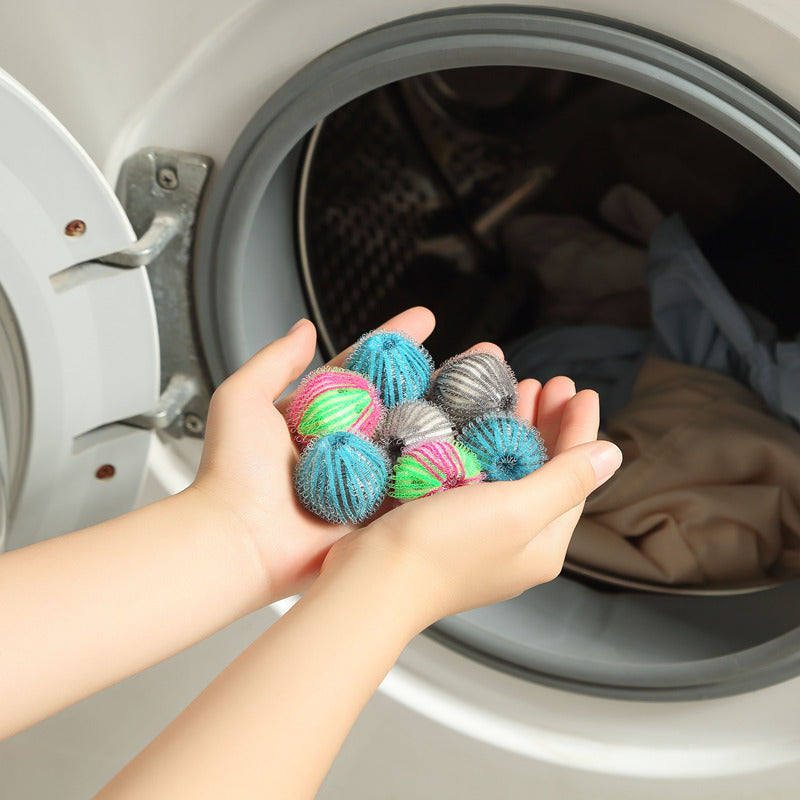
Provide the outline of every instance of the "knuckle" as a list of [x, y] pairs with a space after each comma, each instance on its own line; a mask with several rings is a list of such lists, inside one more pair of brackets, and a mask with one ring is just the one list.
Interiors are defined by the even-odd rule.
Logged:
[[563, 567], [563, 559], [555, 563], [551, 563], [547, 564], [544, 570], [543, 581], [541, 582], [547, 583], [553, 581], [561, 574]]
[[209, 415], [217, 415], [224, 412], [226, 408], [230, 405], [237, 392], [235, 376], [231, 376], [226, 379], [216, 388], [211, 397], [209, 405]]
[[225, 405], [225, 393], [222, 388], [222, 385], [215, 390], [210, 399], [208, 412], [209, 416], [217, 416], [220, 412], [220, 407]]
[[235, 387], [235, 374], [227, 378], [221, 383], [216, 388], [212, 395], [212, 403], [216, 397], [218, 402], [227, 395], [231, 394]]
[[561, 573], [563, 568], [564, 558], [555, 552], [555, 547], [553, 552], [545, 552], [537, 561], [535, 572], [537, 579], [537, 583], [547, 583], [556, 579]]
[[565, 471], [564, 480], [564, 487], [565, 497], [571, 509], [583, 502], [594, 489], [596, 484], [596, 479], [592, 468], [585, 458], [575, 458]]
[[517, 581], [515, 584], [509, 585], [504, 593], [499, 599], [500, 602], [516, 599], [532, 587], [533, 582], [529, 575], [525, 577], [525, 578]]
[[219, 384], [215, 391], [213, 396], [217, 396], [219, 402], [228, 401], [232, 398], [239, 396], [246, 389], [248, 384], [244, 376], [238, 372], [234, 372]]

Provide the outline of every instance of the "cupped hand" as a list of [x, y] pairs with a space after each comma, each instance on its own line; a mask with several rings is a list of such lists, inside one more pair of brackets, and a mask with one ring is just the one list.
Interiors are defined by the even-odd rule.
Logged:
[[540, 429], [551, 459], [535, 472], [518, 481], [477, 484], [461, 487], [402, 505], [335, 544], [323, 566], [323, 573], [333, 573], [359, 560], [386, 580], [391, 576], [400, 582], [399, 589], [407, 599], [404, 606], [420, 629], [445, 616], [511, 598], [533, 586], [554, 579], [562, 569], [567, 548], [587, 496], [614, 473], [621, 463], [621, 453], [613, 443], [597, 441], [599, 410], [598, 395], [591, 389], [576, 393], [572, 380], [559, 376], [542, 387], [534, 380], [521, 381], [518, 413]]
[[[352, 530], [354, 526], [332, 525], [315, 517], [301, 506], [294, 493], [293, 476], [298, 450], [283, 415], [292, 396], [278, 400], [288, 386], [304, 372], [314, 358], [317, 331], [309, 320], [301, 320], [287, 335], [266, 346], [218, 387], [211, 399], [202, 458], [196, 479], [187, 491], [196, 495], [213, 514], [222, 514], [222, 525], [233, 524], [258, 560], [265, 579], [265, 603], [300, 592], [314, 579], [331, 544]], [[427, 339], [435, 325], [433, 314], [424, 307], [410, 309], [387, 321], [382, 327], [402, 330], [419, 341]], [[328, 364], [341, 365], [350, 350], [345, 350]]]

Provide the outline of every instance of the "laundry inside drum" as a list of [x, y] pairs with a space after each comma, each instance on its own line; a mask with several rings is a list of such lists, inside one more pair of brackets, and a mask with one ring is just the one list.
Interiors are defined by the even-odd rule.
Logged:
[[590, 500], [569, 552], [568, 569], [592, 581], [662, 592], [733, 593], [771, 588], [799, 574], [800, 566], [800, 349], [797, 314], [800, 198], [795, 190], [755, 155], [703, 121], [659, 99], [610, 81], [562, 71], [516, 67], [481, 67], [426, 74], [388, 85], [354, 100], [320, 122], [306, 147], [299, 198], [300, 250], [304, 280], [325, 342], [334, 352], [403, 308], [422, 303], [436, 312], [438, 326], [428, 344], [437, 362], [482, 340], [501, 342], [518, 377], [545, 380], [562, 373], [600, 394], [603, 435], [620, 443], [626, 458], [622, 471]]
[[797, 330], [800, 122], [791, 109], [733, 69], [641, 30], [620, 29], [613, 20], [495, 7], [419, 18], [366, 32], [306, 65], [254, 113], [216, 176], [200, 226], [194, 269], [198, 324], [210, 373], [220, 381], [301, 315], [314, 319], [322, 356], [329, 356], [402, 309], [421, 303], [434, 309], [439, 326], [427, 343], [437, 362], [484, 339], [500, 343], [520, 378], [566, 374], [601, 394], [602, 431], [624, 447], [625, 466], [587, 502], [562, 575], [509, 601], [440, 620], [427, 633], [468, 657], [529, 680], [568, 690], [629, 699], [688, 700], [746, 693], [800, 675], [800, 581], [796, 580], [798, 429], [793, 420], [800, 397], [791, 369]]

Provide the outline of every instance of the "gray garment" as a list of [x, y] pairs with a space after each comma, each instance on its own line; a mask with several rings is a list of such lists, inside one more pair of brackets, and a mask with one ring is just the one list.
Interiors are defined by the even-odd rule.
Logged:
[[653, 335], [650, 331], [603, 325], [565, 326], [539, 329], [505, 347], [506, 358], [519, 380], [528, 377], [536, 378], [543, 384], [555, 376], [566, 375], [573, 379], [577, 390], [595, 389], [600, 397], [601, 425], [628, 402], [636, 379], [653, 340]]
[[[679, 217], [670, 217], [655, 230], [650, 243], [648, 263], [648, 274], [655, 339], [652, 352], [657, 355], [731, 376], [757, 392], [775, 415], [800, 427], [800, 338], [790, 342], [777, 342], [775, 328], [767, 319], [753, 309], [738, 306], [705, 259]], [[754, 265], [753, 280], [759, 280], [757, 265]]]
[[573, 377], [578, 388], [596, 388], [601, 396], [601, 423], [626, 403], [645, 356], [649, 353], [733, 377], [759, 394], [775, 415], [800, 429], [800, 336], [792, 342], [777, 342], [774, 326], [756, 310], [746, 309], [735, 302], [703, 256], [679, 217], [670, 217], [656, 228], [650, 242], [647, 270], [654, 330], [645, 332], [611, 326], [566, 326], [535, 331], [507, 347], [507, 358], [519, 378], [534, 377], [544, 381], [560, 373]]

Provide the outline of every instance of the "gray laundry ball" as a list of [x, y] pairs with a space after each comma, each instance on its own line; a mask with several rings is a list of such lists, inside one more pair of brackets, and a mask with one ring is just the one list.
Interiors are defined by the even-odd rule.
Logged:
[[450, 417], [459, 428], [476, 418], [485, 414], [495, 412], [515, 413], [518, 399], [518, 386], [513, 372], [506, 362], [484, 352], [472, 352], [448, 360], [441, 367], [432, 387], [432, 398]]
[[452, 441], [455, 434], [454, 426], [442, 409], [432, 403], [422, 400], [396, 405], [388, 411], [379, 432], [380, 441], [394, 461], [403, 449], [428, 441]]

